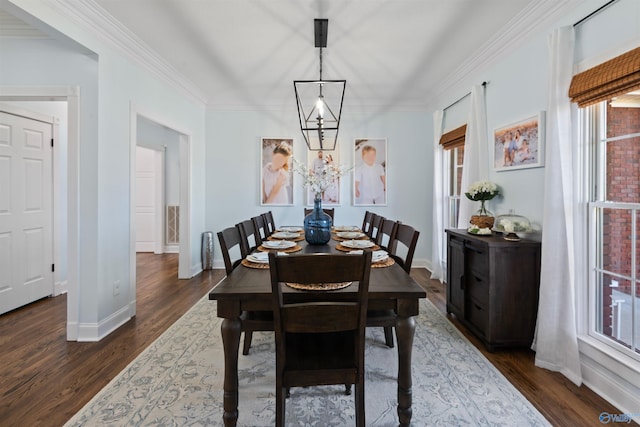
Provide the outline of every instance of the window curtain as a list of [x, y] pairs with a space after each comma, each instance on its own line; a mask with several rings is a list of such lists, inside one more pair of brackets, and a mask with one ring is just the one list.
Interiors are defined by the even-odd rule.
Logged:
[[432, 270], [431, 279], [440, 280], [441, 284], [444, 280], [443, 267], [444, 256], [443, 252], [444, 226], [444, 210], [446, 206], [443, 182], [443, 164], [444, 150], [440, 142], [442, 131], [444, 113], [443, 110], [438, 110], [433, 113], [434, 135], [433, 182], [432, 206], [433, 212], [432, 228], [433, 232], [432, 243], [432, 257], [431, 262]]
[[568, 93], [572, 75], [574, 52], [574, 27], [561, 27], [550, 34], [548, 48], [549, 78], [546, 138], [543, 227], [540, 287], [536, 331], [532, 348], [536, 352], [535, 361], [536, 366], [559, 372], [579, 386], [582, 380], [577, 334], [575, 288], [575, 276], [577, 267], [575, 252], [576, 223], [574, 219], [574, 176], [578, 164], [574, 160], [575, 150], [572, 141], [571, 105]]
[[467, 228], [469, 224], [469, 219], [479, 208], [478, 203], [465, 198], [464, 193], [473, 182], [488, 179], [488, 143], [486, 113], [485, 88], [484, 85], [477, 85], [472, 88], [470, 100], [471, 106], [466, 132], [464, 150], [463, 169], [461, 183], [460, 207], [458, 221], [458, 228]]

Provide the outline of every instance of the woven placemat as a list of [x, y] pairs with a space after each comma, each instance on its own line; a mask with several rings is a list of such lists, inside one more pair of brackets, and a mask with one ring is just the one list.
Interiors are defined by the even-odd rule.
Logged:
[[261, 269], [269, 269], [269, 264], [267, 263], [257, 263], [249, 261], [246, 259], [242, 259], [241, 262], [242, 265], [248, 267], [248, 268]]
[[296, 241], [300, 241], [304, 240], [304, 236], [305, 235], [301, 234], [299, 236], [294, 238], [280, 239], [271, 237], [271, 236], [266, 239], [268, 240], [283, 240]]
[[[335, 248], [338, 250], [345, 252], [349, 252], [357, 250], [361, 250], [363, 249], [350, 248], [342, 245], [341, 243], [337, 244]], [[364, 249], [377, 250], [381, 249], [379, 245], [375, 245], [369, 248], [362, 248]]]
[[381, 268], [388, 267], [394, 264], [395, 264], [395, 260], [393, 258], [389, 257], [388, 258], [382, 261], [373, 263], [371, 265], [372, 268]]
[[353, 283], [353, 282], [324, 283], [318, 283], [306, 284], [285, 282], [286, 285], [292, 288], [300, 290], [308, 290], [321, 291], [336, 290], [340, 289], [345, 288]]
[[278, 252], [282, 252], [289, 253], [296, 252], [302, 250], [302, 248], [300, 245], [296, 244], [295, 246], [289, 248], [283, 249], [270, 248], [262, 246], [262, 245], [258, 247], [258, 250], [264, 252], [268, 252], [274, 250]]
[[351, 238], [343, 238], [336, 236], [338, 235], [333, 234], [332, 237], [333, 240], [337, 241], [341, 241], [360, 240], [369, 240], [369, 237], [365, 235], [361, 237], [353, 239]]

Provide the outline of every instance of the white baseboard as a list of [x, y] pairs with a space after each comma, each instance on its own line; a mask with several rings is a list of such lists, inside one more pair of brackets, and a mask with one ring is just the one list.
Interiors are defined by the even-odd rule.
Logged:
[[130, 306], [126, 305], [102, 321], [95, 323], [79, 323], [77, 329], [78, 331], [77, 342], [95, 342], [99, 341], [106, 336], [131, 319], [130, 312]]
[[198, 262], [198, 263], [191, 266], [191, 278], [194, 277], [202, 272], [202, 266], [200, 262]]
[[67, 293], [68, 289], [68, 282], [66, 281], [61, 281], [63, 282], [58, 282], [54, 283], [53, 296], [58, 296], [62, 294]]
[[179, 246], [177, 245], [165, 245], [163, 248], [164, 253], [179, 253]]

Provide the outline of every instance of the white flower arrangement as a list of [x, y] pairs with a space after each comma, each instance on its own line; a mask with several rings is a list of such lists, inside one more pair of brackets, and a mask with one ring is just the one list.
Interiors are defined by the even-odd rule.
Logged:
[[320, 168], [313, 170], [293, 157], [293, 170], [303, 178], [303, 185], [311, 190], [317, 198], [333, 184], [337, 182], [340, 177], [348, 173], [352, 168], [342, 165], [337, 166], [326, 162], [324, 162], [322, 168]]
[[498, 186], [494, 183], [485, 180], [483, 181], [478, 181], [471, 184], [469, 188], [465, 194], [468, 199], [475, 201], [484, 201], [493, 199], [499, 192]]

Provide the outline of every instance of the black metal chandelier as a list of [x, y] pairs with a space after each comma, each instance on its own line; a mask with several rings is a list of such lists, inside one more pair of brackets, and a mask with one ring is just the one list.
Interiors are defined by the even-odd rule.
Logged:
[[323, 80], [322, 71], [322, 49], [327, 46], [328, 19], [314, 19], [315, 48], [319, 48], [320, 69], [319, 80], [294, 80], [294, 86], [301, 130], [309, 150], [331, 150], [335, 149], [339, 127], [345, 88], [346, 88], [346, 80]]

